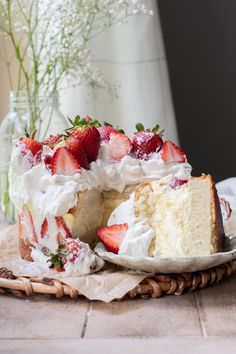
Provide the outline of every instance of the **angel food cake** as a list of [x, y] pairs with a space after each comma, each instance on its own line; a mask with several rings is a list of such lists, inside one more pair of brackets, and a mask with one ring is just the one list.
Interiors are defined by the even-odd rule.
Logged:
[[109, 219], [108, 226], [98, 230], [98, 234], [102, 242], [109, 251], [122, 255], [140, 258], [147, 256], [157, 258], [164, 257], [180, 257], [203, 256], [222, 251], [224, 243], [224, 232], [218, 196], [211, 176], [191, 177], [187, 180], [178, 180], [172, 174], [159, 180], [143, 183], [138, 186], [127, 201], [122, 203], [114, 210]]
[[[18, 223], [19, 227], [20, 251], [22, 257], [28, 260], [38, 260], [42, 255], [56, 259], [61, 246], [66, 240], [75, 238], [80, 242], [89, 243], [92, 247], [97, 241], [97, 231], [102, 227], [106, 227], [108, 219], [114, 210], [122, 203], [127, 201], [140, 183], [157, 181], [167, 176], [172, 176], [179, 184], [190, 179], [191, 173], [191, 167], [182, 150], [171, 141], [165, 141], [157, 125], [153, 130], [145, 130], [141, 124], [136, 125], [137, 131], [132, 140], [122, 132], [109, 125], [101, 123], [88, 117], [84, 118], [76, 117], [71, 127], [58, 136], [51, 136], [42, 142], [25, 137], [15, 142], [13, 147], [9, 174], [10, 188], [10, 196], [17, 209], [19, 217]], [[65, 268], [60, 257], [60, 267]]]

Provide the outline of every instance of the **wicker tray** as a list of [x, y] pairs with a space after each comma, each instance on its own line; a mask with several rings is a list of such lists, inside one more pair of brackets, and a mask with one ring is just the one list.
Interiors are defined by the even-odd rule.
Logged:
[[[190, 292], [207, 287], [211, 285], [216, 284], [232, 274], [236, 273], [236, 260], [218, 266], [201, 272], [187, 273], [168, 275], [159, 274], [145, 278], [140, 284], [126, 294], [124, 298], [133, 298], [140, 297], [144, 298], [148, 297], [159, 298], [164, 295], [180, 295], [186, 292]], [[5, 268], [0, 268], [0, 293], [11, 293], [17, 297], [30, 296], [34, 294], [54, 295], [57, 298], [61, 298], [65, 296], [69, 296], [74, 299], [84, 295], [82, 295], [75, 289], [57, 280], [49, 278], [34, 277], [30, 278], [24, 277], [17, 277], [12, 274], [12, 272]]]

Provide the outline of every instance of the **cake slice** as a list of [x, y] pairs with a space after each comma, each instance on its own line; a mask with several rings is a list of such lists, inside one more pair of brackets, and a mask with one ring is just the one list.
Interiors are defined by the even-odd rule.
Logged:
[[[109, 235], [109, 228], [112, 228], [116, 224], [128, 223], [128, 229], [123, 241], [122, 240], [118, 254], [135, 257], [141, 257], [150, 256], [155, 258], [164, 257], [184, 257], [208, 255], [222, 251], [224, 244], [224, 231], [219, 201], [212, 177], [209, 175], [204, 175], [200, 177], [192, 177], [187, 180], [178, 180], [175, 176], [171, 175], [161, 179], [140, 184], [135, 190], [130, 200], [117, 208], [112, 214], [108, 223], [108, 229], [102, 231]], [[133, 211], [128, 213], [126, 219], [125, 212], [128, 209]], [[101, 241], [104, 237], [100, 237]]]
[[184, 183], [180, 185], [174, 180], [163, 179], [142, 184], [135, 190], [134, 213], [137, 220], [148, 224], [155, 232], [155, 236], [152, 241], [149, 250], [149, 255], [155, 257], [165, 257], [169, 256], [178, 257], [205, 255], [222, 251], [224, 242], [224, 233], [221, 213], [219, 201], [212, 177], [209, 175], [204, 175], [200, 177], [193, 177]]

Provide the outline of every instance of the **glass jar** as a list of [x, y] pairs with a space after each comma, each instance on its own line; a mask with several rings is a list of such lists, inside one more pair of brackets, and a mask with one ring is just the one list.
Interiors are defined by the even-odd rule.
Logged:
[[24, 136], [26, 131], [31, 135], [34, 134], [35, 139], [41, 141], [51, 134], [55, 135], [68, 127], [67, 121], [60, 111], [59, 109], [58, 94], [48, 97], [38, 97], [29, 103], [29, 99], [25, 92], [17, 91], [10, 92], [9, 105], [9, 111], [3, 120], [0, 126], [0, 194], [1, 208], [8, 222], [12, 223], [16, 220], [14, 207], [9, 197], [9, 189], [8, 174], [11, 151], [13, 140]]

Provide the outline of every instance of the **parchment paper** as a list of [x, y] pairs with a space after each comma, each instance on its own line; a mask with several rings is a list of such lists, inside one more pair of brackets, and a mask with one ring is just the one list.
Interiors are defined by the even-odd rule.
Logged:
[[118, 270], [115, 266], [111, 265], [105, 270], [91, 275], [74, 277], [63, 277], [63, 273], [58, 273], [50, 269], [44, 264], [22, 260], [19, 254], [18, 247], [18, 243], [17, 228], [15, 224], [0, 233], [0, 267], [5, 267], [12, 271], [15, 276], [28, 276], [30, 277], [35, 276], [50, 277], [56, 279], [60, 279], [63, 283], [67, 284], [76, 289], [90, 300], [100, 300], [106, 302], [121, 298], [129, 291], [138, 285], [148, 274], [139, 274], [132, 272]]

